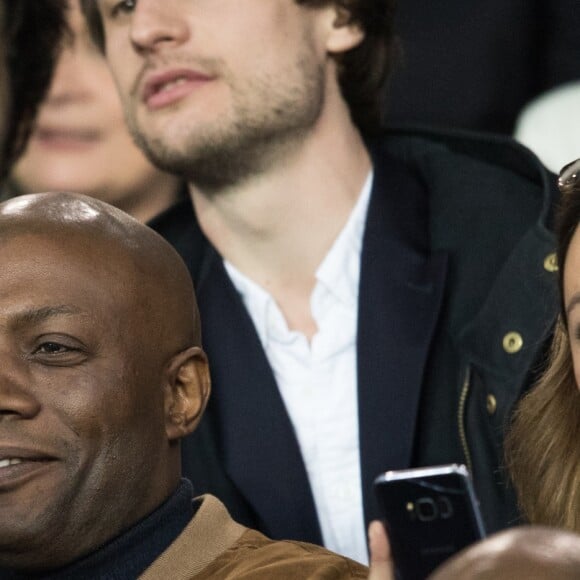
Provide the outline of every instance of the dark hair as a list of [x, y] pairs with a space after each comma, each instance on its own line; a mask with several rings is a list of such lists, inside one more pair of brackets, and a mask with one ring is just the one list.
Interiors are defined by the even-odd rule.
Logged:
[[66, 0], [0, 0], [4, 5], [4, 20], [3, 40], [7, 53], [8, 80], [10, 87], [11, 112], [7, 127], [4, 149], [1, 153], [1, 171], [4, 175], [11, 164], [23, 150], [31, 130], [37, 109], [48, 87], [62, 36], [66, 28], [65, 20]]
[[97, 9], [96, 0], [80, 0], [81, 8], [87, 22], [87, 26], [90, 35], [93, 41], [103, 54], [105, 51], [105, 37], [103, 25], [99, 10]]
[[[344, 23], [350, 23], [360, 26], [365, 35], [361, 43], [349, 51], [337, 57], [339, 68], [339, 81], [342, 93], [348, 105], [353, 121], [364, 135], [370, 135], [381, 130], [383, 92], [396, 49], [393, 27], [395, 0], [295, 0], [298, 4], [315, 7], [321, 7], [334, 3], [344, 16]], [[89, 31], [96, 44], [103, 50], [105, 42], [103, 26], [95, 0], [81, 0], [82, 7], [88, 22]]]
[[353, 121], [364, 135], [370, 135], [380, 130], [382, 119], [383, 102], [382, 98], [387, 78], [390, 72], [396, 48], [393, 27], [395, 0], [295, 0], [299, 4], [317, 7], [334, 3], [344, 15], [345, 22], [357, 25], [364, 31], [364, 38], [360, 44], [349, 51], [337, 57], [339, 68], [339, 80], [342, 93], [348, 105]]

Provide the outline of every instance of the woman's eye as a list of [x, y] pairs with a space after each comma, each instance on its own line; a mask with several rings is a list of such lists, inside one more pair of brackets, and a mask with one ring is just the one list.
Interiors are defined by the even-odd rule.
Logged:
[[115, 3], [112, 8], [110, 12], [111, 16], [114, 17], [118, 16], [120, 14], [130, 13], [136, 7], [137, 0], [123, 0], [123, 1]]

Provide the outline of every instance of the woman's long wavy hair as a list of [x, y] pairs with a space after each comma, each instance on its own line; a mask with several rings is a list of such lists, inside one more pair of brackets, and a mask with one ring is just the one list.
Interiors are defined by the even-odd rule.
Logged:
[[548, 367], [536, 386], [524, 397], [516, 410], [512, 426], [506, 440], [506, 454], [507, 462], [523, 513], [531, 523], [557, 526], [580, 532], [580, 391], [575, 379], [563, 294], [563, 276], [566, 258], [572, 238], [580, 222], [580, 180], [562, 188], [562, 198], [557, 228], [558, 245], [557, 250], [559, 269], [561, 313], [554, 332]]
[[0, 172], [2, 178], [10, 166], [23, 150], [31, 130], [38, 106], [42, 100], [50, 82], [55, 61], [66, 26], [65, 21], [66, 0], [0, 0], [4, 5], [4, 17], [2, 42], [7, 52], [8, 81], [10, 85], [11, 112], [6, 129], [4, 151], [0, 152]]

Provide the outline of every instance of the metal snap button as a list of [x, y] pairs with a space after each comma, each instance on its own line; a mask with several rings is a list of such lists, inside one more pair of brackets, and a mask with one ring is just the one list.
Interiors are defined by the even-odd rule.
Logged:
[[549, 272], [557, 272], [558, 270], [557, 257], [555, 253], [552, 253], [547, 256], [546, 257], [544, 261], [544, 269]]
[[487, 411], [489, 415], [494, 415], [497, 409], [497, 400], [495, 396], [491, 394], [488, 394], [486, 400], [486, 405]]
[[520, 351], [524, 344], [522, 336], [517, 332], [509, 332], [504, 336], [503, 341], [503, 347], [505, 351], [509, 354], [514, 354]]

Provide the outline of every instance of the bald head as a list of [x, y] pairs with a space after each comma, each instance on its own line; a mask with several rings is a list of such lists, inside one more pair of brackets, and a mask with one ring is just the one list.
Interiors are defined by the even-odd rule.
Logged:
[[155, 232], [116, 208], [90, 197], [68, 193], [43, 193], [21, 196], [0, 204], [0, 243], [16, 236], [46, 238], [62, 248], [63, 256], [72, 250], [100, 274], [103, 292], [112, 292], [115, 286], [122, 287], [133, 300], [136, 317], [141, 311], [141, 322], [157, 335], [163, 337], [163, 344], [174, 349], [201, 345], [200, 324], [191, 279], [186, 266], [171, 245]]
[[563, 530], [537, 526], [525, 526], [512, 529], [496, 534], [485, 540], [474, 545], [450, 560], [436, 571], [430, 578], [434, 580], [458, 580], [468, 578], [475, 580], [512, 580], [516, 579], [537, 580], [578, 580], [580, 576], [580, 536]]
[[[189, 274], [181, 259], [161, 237], [122, 212], [92, 198], [67, 194], [41, 194], [19, 197], [0, 205], [0, 436], [0, 449], [18, 449], [18, 469], [4, 468], [0, 496], [0, 566], [27, 571], [55, 569], [95, 550], [157, 508], [175, 490], [180, 478], [179, 440], [197, 427], [209, 394], [209, 376], [205, 356], [199, 345], [199, 322]], [[26, 470], [27, 478], [19, 477], [19, 470]]]

